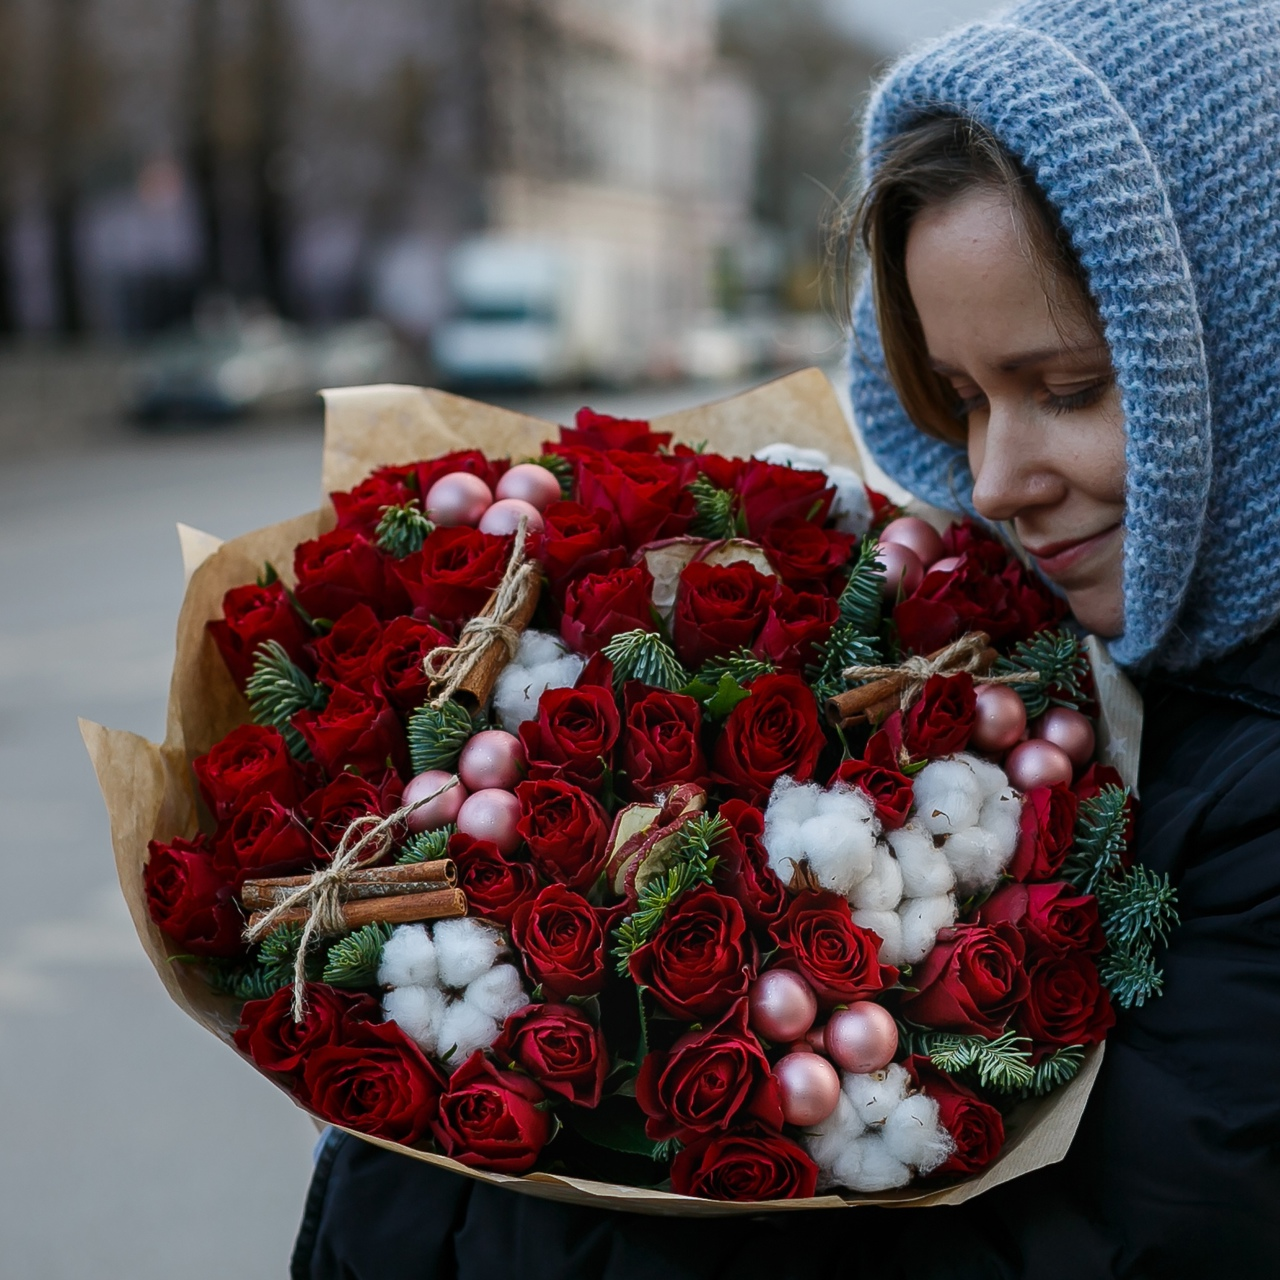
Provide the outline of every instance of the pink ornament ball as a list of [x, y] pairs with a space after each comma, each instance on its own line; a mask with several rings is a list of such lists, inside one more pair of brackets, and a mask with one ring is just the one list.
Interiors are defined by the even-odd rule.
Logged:
[[884, 567], [885, 575], [882, 589], [885, 599], [891, 601], [896, 600], [900, 593], [904, 596], [909, 595], [919, 587], [924, 575], [924, 566], [914, 551], [898, 543], [881, 541], [877, 546], [876, 558]]
[[929, 567], [929, 572], [953, 573], [959, 566], [963, 558], [962, 556], [953, 556], [951, 557], [945, 557], [934, 562]]
[[418, 833], [439, 828], [456, 821], [460, 810], [468, 795], [466, 788], [459, 782], [433, 799], [429, 799], [456, 776], [444, 770], [431, 770], [417, 775], [404, 788], [401, 802], [405, 807], [427, 799], [426, 804], [410, 813], [406, 819], [406, 825], [411, 832]]
[[1071, 783], [1074, 773], [1071, 760], [1061, 748], [1042, 739], [1030, 739], [1015, 746], [1004, 762], [1004, 769], [1014, 787], [1023, 792], [1041, 787]]
[[473, 793], [466, 798], [459, 811], [456, 819], [459, 832], [480, 840], [491, 841], [504, 854], [512, 853], [522, 843], [517, 827], [521, 814], [520, 804], [512, 792], [494, 788], [487, 788]]
[[924, 520], [917, 517], [905, 516], [890, 522], [879, 536], [882, 543], [894, 543], [912, 550], [926, 568], [942, 557], [945, 549], [942, 538], [934, 528]]
[[787, 969], [771, 969], [762, 974], [751, 987], [749, 994], [749, 1019], [751, 1027], [766, 1040], [775, 1043], [787, 1043], [804, 1037], [817, 1016], [817, 999], [811, 987], [799, 974]]
[[495, 495], [497, 499], [517, 499], [526, 502], [541, 512], [552, 503], [560, 500], [562, 495], [560, 484], [554, 474], [545, 467], [530, 463], [522, 463], [511, 467], [499, 480], [496, 486]]
[[484, 514], [479, 522], [479, 530], [486, 534], [504, 536], [516, 533], [522, 518], [527, 519], [527, 529], [529, 533], [540, 532], [544, 527], [544, 521], [540, 511], [529, 503], [520, 499], [508, 498], [495, 502]]
[[527, 762], [525, 750], [519, 738], [502, 730], [493, 729], [480, 732], [471, 737], [463, 748], [458, 764], [458, 774], [467, 788], [474, 792], [490, 789], [512, 790], [525, 775]]
[[824, 1057], [812, 1052], [788, 1053], [773, 1066], [773, 1074], [779, 1085], [784, 1119], [791, 1124], [804, 1128], [818, 1124], [830, 1117], [838, 1105], [840, 1094], [840, 1078], [834, 1067]]
[[993, 754], [1002, 753], [1014, 747], [1022, 737], [1027, 725], [1026, 709], [1021, 697], [1011, 688], [1004, 685], [980, 684], [976, 690], [977, 712], [971, 744], [979, 750]]
[[445, 527], [462, 526], [476, 526], [493, 502], [492, 492], [483, 480], [469, 472], [452, 472], [443, 476], [432, 485], [426, 496], [426, 514], [434, 524]]
[[882, 1006], [873, 1002], [861, 1001], [834, 1012], [826, 1025], [825, 1048], [831, 1059], [844, 1070], [858, 1075], [882, 1070], [891, 1063], [898, 1048], [898, 1030], [892, 1015]]
[[1070, 708], [1056, 707], [1048, 710], [1032, 727], [1032, 736], [1049, 742], [1062, 749], [1077, 769], [1084, 767], [1093, 758], [1096, 742], [1094, 727], [1087, 716]]
[[805, 1035], [805, 1044], [813, 1051], [824, 1055], [827, 1053], [825, 1041], [826, 1024], [814, 1025]]

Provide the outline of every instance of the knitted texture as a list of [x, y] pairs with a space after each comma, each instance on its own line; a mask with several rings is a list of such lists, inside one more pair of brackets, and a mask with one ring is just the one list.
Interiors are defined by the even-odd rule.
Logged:
[[[1236, 648], [1280, 620], [1280, 2], [1272, 0], [1031, 0], [992, 20], [960, 30], [898, 63], [879, 86], [869, 105], [864, 136], [864, 176], [874, 171], [876, 149], [925, 114], [947, 112], [977, 119], [1023, 162], [1057, 211], [1087, 274], [1111, 350], [1126, 421], [1127, 495], [1124, 559], [1125, 633], [1110, 644], [1116, 659], [1130, 666], [1190, 667]], [[925, 436], [911, 425], [887, 380], [869, 289], [864, 281], [854, 306], [851, 364], [854, 410], [872, 455], [903, 486], [937, 506], [969, 508], [972, 479], [963, 450]]]

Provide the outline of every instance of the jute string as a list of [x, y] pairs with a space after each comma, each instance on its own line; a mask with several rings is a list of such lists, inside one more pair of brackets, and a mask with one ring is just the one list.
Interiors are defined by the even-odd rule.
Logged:
[[307, 951], [315, 933], [335, 934], [344, 932], [343, 891], [353, 872], [377, 863], [391, 847], [390, 832], [418, 810], [460, 784], [456, 774], [433, 793], [384, 817], [369, 813], [356, 818], [346, 827], [329, 864], [313, 874], [309, 882], [286, 896], [244, 932], [245, 941], [255, 943], [267, 935], [286, 912], [301, 907], [309, 911], [295, 960], [292, 1011], [293, 1021], [300, 1022], [306, 1014], [305, 988]]

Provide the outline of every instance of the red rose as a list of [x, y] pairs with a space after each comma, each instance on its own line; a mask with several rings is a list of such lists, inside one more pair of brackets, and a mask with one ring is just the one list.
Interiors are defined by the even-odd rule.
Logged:
[[266, 791], [247, 798], [225, 824], [221, 824], [216, 842], [214, 860], [216, 869], [227, 881], [237, 883], [246, 878], [287, 875], [303, 870], [324, 856], [324, 850], [316, 845], [305, 825]]
[[304, 1058], [301, 1097], [320, 1117], [332, 1123], [394, 1142], [412, 1145], [428, 1132], [439, 1106], [443, 1078], [418, 1047], [395, 1023], [348, 1022], [341, 1037], [312, 1047]]
[[526, 752], [530, 779], [559, 778], [575, 783], [596, 794], [602, 789], [604, 769], [612, 767], [612, 754], [620, 729], [620, 718], [611, 691], [603, 686], [593, 684], [571, 689], [548, 689], [540, 696], [537, 719], [525, 721], [520, 727], [519, 735]]
[[936, 1067], [924, 1055], [912, 1055], [903, 1062], [915, 1086], [938, 1103], [940, 1122], [955, 1142], [955, 1149], [945, 1162], [931, 1172], [930, 1177], [973, 1174], [984, 1168], [994, 1160], [1004, 1145], [1005, 1133], [1001, 1113], [970, 1089]]
[[428, 623], [409, 616], [402, 616], [393, 620], [383, 628], [378, 646], [369, 656], [370, 669], [373, 677], [393, 706], [404, 716], [426, 701], [429, 687], [423, 664], [426, 656], [438, 647], [449, 644], [449, 638]]
[[544, 1107], [545, 1093], [529, 1076], [497, 1068], [478, 1050], [453, 1073], [431, 1128], [444, 1154], [469, 1167], [480, 1168], [511, 1174], [522, 1174], [532, 1168], [551, 1134], [551, 1115]]
[[402, 469], [384, 469], [370, 476], [349, 491], [331, 493], [330, 498], [335, 510], [338, 528], [352, 529], [372, 539], [385, 507], [401, 506], [417, 496], [416, 485], [408, 484]]
[[193, 841], [177, 838], [167, 843], [152, 840], [149, 844], [149, 859], [143, 869], [144, 889], [151, 918], [162, 931], [189, 952], [201, 955], [230, 957], [244, 952], [242, 933], [245, 923], [237, 904], [233, 887], [215, 869], [206, 837], [202, 832]]
[[301, 1071], [306, 1058], [317, 1046], [343, 1040], [352, 1024], [376, 1021], [380, 1007], [370, 995], [345, 992], [321, 983], [308, 983], [306, 990], [306, 1012], [301, 1022], [295, 1022], [292, 1015], [293, 986], [280, 987], [270, 998], [247, 1002], [241, 1010], [240, 1025], [234, 1035], [236, 1045], [263, 1071], [280, 1074], [291, 1074]]
[[562, 638], [573, 652], [590, 654], [602, 649], [613, 637], [623, 632], [636, 630], [655, 631], [656, 627], [652, 603], [653, 579], [646, 565], [642, 562], [632, 567], [611, 569], [603, 573], [593, 573], [574, 579], [566, 588], [560, 631]]
[[333, 690], [325, 707], [319, 711], [301, 711], [292, 720], [318, 762], [331, 777], [347, 769], [355, 769], [363, 776], [376, 777], [389, 768], [407, 776], [409, 769], [409, 754], [403, 728], [394, 711], [378, 691], [364, 692], [339, 685]]
[[677, 1154], [671, 1166], [672, 1189], [675, 1193], [723, 1201], [760, 1201], [810, 1197], [816, 1193], [818, 1167], [801, 1147], [776, 1133], [736, 1133], [707, 1135], [683, 1148]]
[[980, 908], [977, 918], [979, 923], [988, 925], [1003, 921], [1020, 929], [1032, 952], [1097, 954], [1104, 948], [1106, 940], [1100, 925], [1097, 900], [1093, 896], [1080, 895], [1067, 883], [1029, 884], [1010, 882], [1001, 886]]
[[757, 951], [738, 901], [709, 887], [699, 887], [682, 894], [667, 910], [655, 933], [629, 956], [629, 971], [637, 985], [648, 987], [664, 1009], [675, 1017], [690, 1022], [721, 1016], [733, 1003], [744, 999], [758, 966]]
[[421, 550], [395, 563], [395, 569], [418, 616], [453, 624], [465, 622], [479, 613], [502, 578], [510, 555], [511, 538], [485, 534], [471, 527], [437, 527], [426, 539]]
[[886, 830], [896, 830], [905, 824], [913, 803], [913, 791], [911, 779], [897, 770], [868, 760], [849, 759], [842, 762], [832, 777], [832, 784], [841, 783], [861, 790], [873, 801], [877, 818]]
[[818, 649], [827, 641], [834, 625], [839, 619], [839, 605], [833, 597], [823, 594], [793, 592], [785, 586], [779, 586], [763, 627], [754, 645], [754, 652], [784, 671], [801, 672], [817, 658]]
[[675, 651], [690, 669], [695, 669], [709, 658], [724, 656], [740, 648], [751, 646], [764, 624], [777, 580], [762, 574], [743, 560], [720, 566], [694, 560], [681, 572], [677, 588], [672, 630]]
[[547, 879], [578, 889], [589, 889], [603, 872], [606, 848], [610, 832], [610, 817], [596, 799], [575, 785], [555, 779], [521, 781], [514, 790], [522, 808], [517, 830], [527, 845], [534, 864]]
[[523, 1069], [546, 1090], [563, 1097], [575, 1105], [593, 1108], [599, 1104], [609, 1066], [608, 1054], [602, 1033], [576, 1005], [554, 1004], [531, 1004], [507, 1017], [493, 1051], [498, 1060]]
[[854, 923], [847, 901], [832, 892], [803, 891], [793, 898], [785, 915], [770, 930], [779, 947], [778, 963], [798, 970], [811, 985], [824, 1008], [870, 998], [894, 984], [899, 976], [895, 967], [879, 963], [878, 953], [881, 940], [875, 933]]
[[761, 543], [784, 583], [794, 590], [825, 590], [833, 586], [833, 580], [848, 563], [857, 540], [853, 535], [826, 529], [806, 519], [793, 517], [773, 522], [761, 536]]
[[928, 679], [920, 697], [903, 718], [903, 741], [912, 758], [932, 759], [961, 752], [971, 737], [976, 721], [976, 692], [972, 676], [966, 673], [947, 676], [936, 675]]
[[557, 502], [549, 505], [543, 513], [545, 524], [538, 554], [546, 570], [554, 599], [561, 599], [568, 582], [587, 573], [603, 574], [627, 564], [628, 554], [610, 533], [611, 519], [607, 512], [590, 510], [574, 502]]
[[425, 500], [435, 482], [447, 475], [459, 472], [466, 472], [477, 476], [485, 482], [492, 492], [510, 464], [507, 459], [488, 459], [481, 450], [461, 450], [448, 453], [427, 461], [417, 463], [414, 470], [417, 491], [425, 507]]
[[747, 460], [739, 458], [730, 458], [707, 452], [699, 452], [687, 445], [681, 443], [675, 445], [671, 452], [676, 456], [689, 461], [698, 475], [705, 476], [715, 487], [729, 491], [736, 491], [744, 469], [748, 464]]
[[1116, 786], [1123, 789], [1125, 784], [1119, 771], [1111, 766], [1094, 762], [1076, 779], [1072, 786], [1072, 790], [1080, 802], [1096, 797], [1105, 787]]
[[694, 512], [693, 498], [687, 486], [694, 470], [687, 462], [636, 452], [610, 450], [605, 453], [582, 453], [577, 456], [579, 499], [586, 508], [604, 513], [609, 517], [612, 539], [624, 542], [633, 551], [651, 541], [685, 534], [692, 520]]
[[219, 820], [229, 817], [249, 795], [268, 792], [284, 805], [292, 805], [298, 799], [299, 785], [298, 771], [281, 734], [276, 729], [247, 723], [234, 729], [204, 755], [195, 759], [192, 766], [202, 793], [210, 809]]
[[463, 833], [456, 833], [450, 837], [448, 851], [457, 868], [459, 888], [465, 892], [470, 914], [488, 918], [508, 927], [519, 905], [534, 895], [537, 887], [533, 868], [530, 863], [503, 855], [495, 843], [476, 839]]
[[[328, 851], [335, 850], [351, 822], [357, 818], [372, 814], [381, 817], [395, 811], [403, 786], [398, 776], [388, 772], [378, 785], [350, 773], [341, 773], [323, 787], [313, 792], [300, 803], [299, 810], [313, 823], [312, 832], [317, 841]], [[317, 849], [318, 856], [325, 856]]]
[[354, 530], [338, 528], [297, 546], [294, 558], [297, 600], [312, 618], [335, 621], [358, 604], [366, 604], [382, 618], [406, 611], [407, 603], [404, 591], [389, 567], [391, 563], [367, 538]]
[[738, 1002], [718, 1023], [683, 1034], [668, 1051], [652, 1050], [643, 1059], [636, 1081], [636, 1101], [647, 1116], [646, 1133], [653, 1141], [691, 1137], [755, 1121], [776, 1132], [782, 1128], [781, 1092], [760, 1044], [747, 1025], [747, 1001]]
[[1024, 795], [1020, 821], [1019, 843], [1006, 874], [1016, 881], [1042, 881], [1054, 879], [1072, 847], [1078, 807], [1077, 798], [1064, 783], [1053, 787], [1035, 788]]
[[1044, 953], [1033, 962], [1028, 972], [1029, 990], [1016, 1018], [1019, 1030], [1037, 1045], [1059, 1047], [1096, 1044], [1102, 1041], [1116, 1020], [1107, 992], [1102, 987], [1096, 963], [1091, 956], [1078, 952], [1059, 954]]
[[561, 426], [560, 431], [560, 443], [574, 448], [599, 451], [623, 450], [654, 454], [669, 444], [672, 438], [671, 433], [653, 432], [648, 421], [618, 418], [584, 407], [578, 410], [573, 428]]
[[1024, 964], [1025, 948], [1020, 932], [1006, 923], [991, 925], [963, 924], [942, 931], [935, 946], [911, 977], [916, 992], [902, 1001], [901, 1012], [913, 1022], [929, 1027], [991, 1037], [999, 1035], [1029, 990]]
[[651, 801], [656, 794], [680, 783], [691, 782], [706, 785], [707, 765], [700, 743], [702, 716], [700, 705], [692, 697], [645, 686], [633, 681], [627, 683], [624, 692], [626, 723], [623, 738], [621, 767], [625, 772], [629, 791], [638, 800]]
[[721, 805], [717, 814], [730, 825], [730, 834], [714, 848], [718, 860], [715, 882], [739, 901], [749, 926], [758, 929], [768, 929], [784, 915], [790, 905], [790, 898], [783, 883], [770, 866], [762, 841], [764, 816], [761, 810], [732, 798]]
[[230, 589], [223, 597], [223, 618], [207, 622], [207, 628], [236, 683], [242, 688], [252, 672], [257, 648], [265, 642], [272, 639], [282, 646], [294, 662], [309, 668], [305, 648], [312, 635], [288, 599], [283, 584], [277, 581], [268, 586], [247, 585]]
[[749, 536], [757, 541], [761, 540], [771, 526], [782, 520], [797, 520], [813, 521], [820, 525], [825, 522], [835, 495], [834, 489], [828, 488], [826, 475], [820, 471], [805, 471], [752, 459], [743, 469], [738, 488]]
[[785, 773], [802, 782], [811, 779], [826, 741], [810, 689], [800, 677], [788, 673], [762, 676], [750, 685], [750, 696], [735, 705], [716, 741], [713, 762], [714, 778], [729, 795], [755, 803], [763, 803], [777, 778]]
[[608, 922], [612, 912], [594, 907], [581, 895], [561, 885], [550, 885], [540, 891], [536, 898], [524, 902], [516, 909], [511, 928], [512, 938], [530, 978], [542, 987], [548, 996], [559, 1001], [598, 994], [604, 987]]
[[358, 604], [342, 615], [327, 634], [313, 642], [311, 650], [315, 658], [318, 677], [329, 686], [346, 685], [352, 688], [367, 689], [375, 678], [368, 659], [380, 644], [383, 626], [369, 605]]

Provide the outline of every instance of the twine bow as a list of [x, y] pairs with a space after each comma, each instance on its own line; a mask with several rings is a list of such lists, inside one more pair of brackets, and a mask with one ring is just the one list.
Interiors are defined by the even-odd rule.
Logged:
[[386, 854], [391, 844], [389, 833], [417, 810], [430, 803], [460, 783], [456, 774], [433, 793], [384, 817], [369, 813], [353, 819], [344, 831], [330, 863], [313, 874], [309, 882], [286, 896], [243, 932], [245, 940], [254, 944], [267, 935], [286, 912], [301, 907], [308, 911], [295, 961], [292, 1012], [294, 1023], [301, 1022], [306, 1012], [305, 987], [307, 950], [316, 933], [337, 934], [344, 930], [343, 891], [353, 872], [376, 863]]

